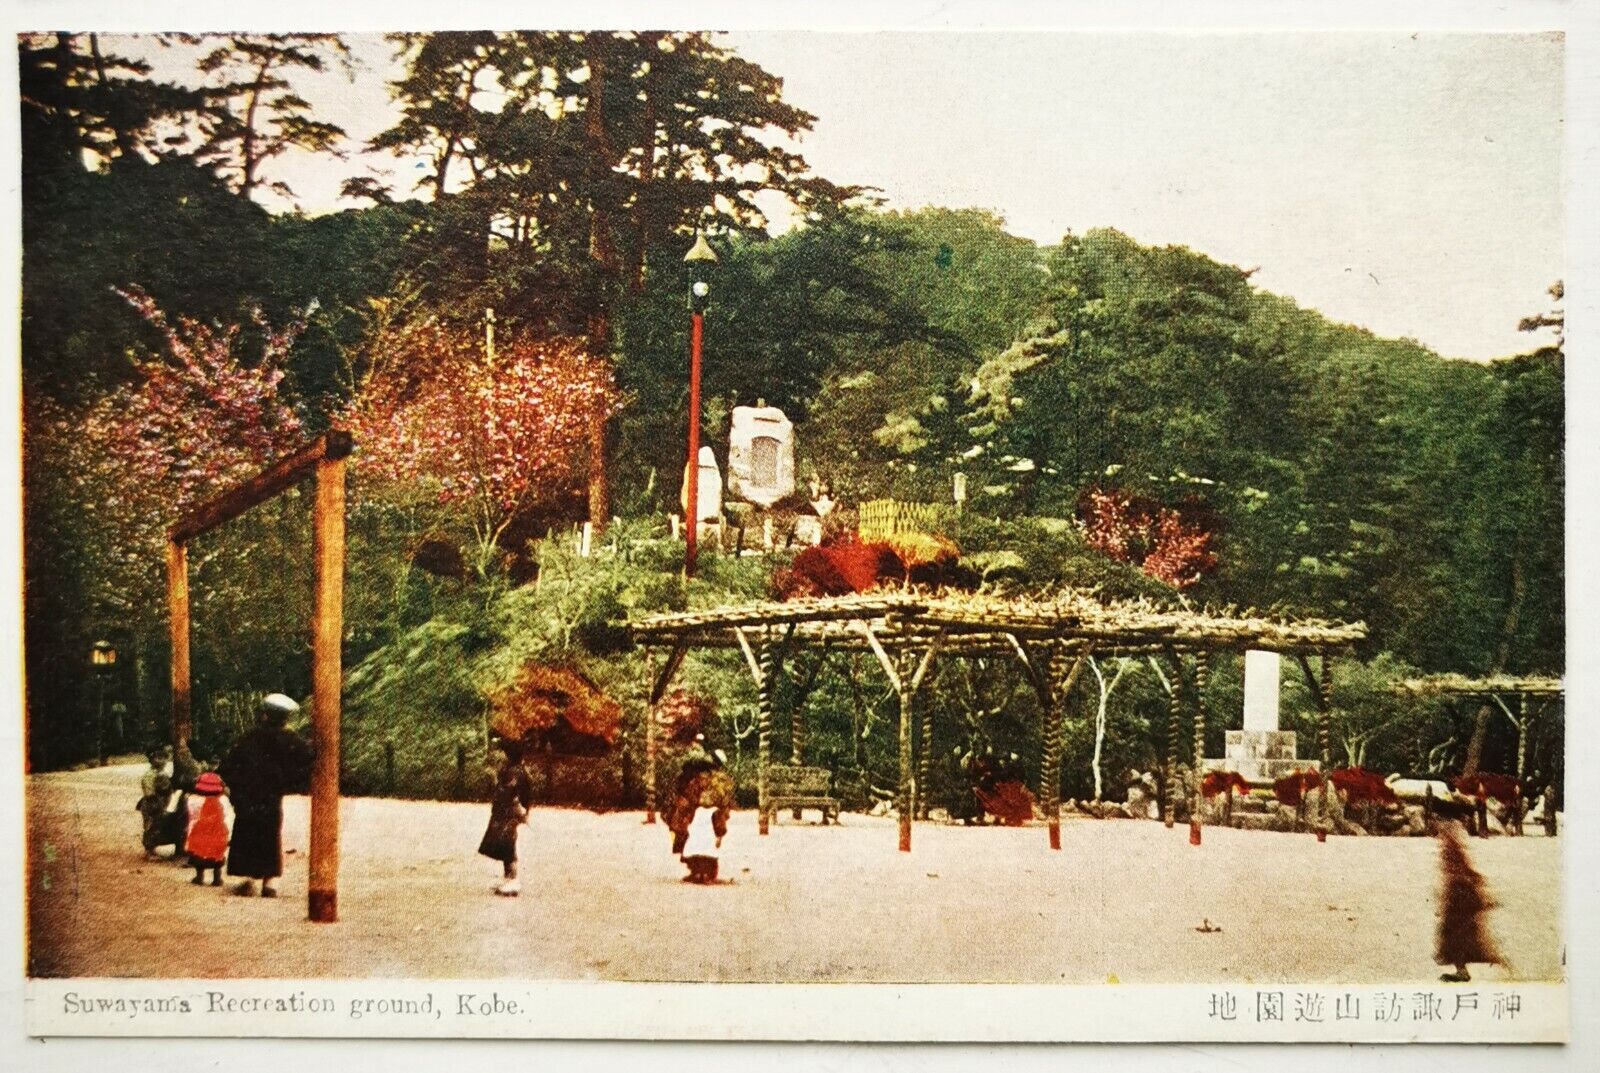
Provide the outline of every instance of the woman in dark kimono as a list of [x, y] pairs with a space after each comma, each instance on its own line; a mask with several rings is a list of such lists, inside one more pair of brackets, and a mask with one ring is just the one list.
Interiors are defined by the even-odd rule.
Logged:
[[277, 897], [274, 881], [282, 874], [282, 800], [285, 795], [306, 790], [313, 752], [303, 739], [284, 727], [289, 716], [300, 709], [289, 697], [275, 693], [263, 698], [257, 726], [236, 741], [218, 768], [218, 775], [229, 788], [236, 816], [227, 862], [227, 874], [244, 879], [235, 891], [243, 895], [254, 894], [254, 879], [261, 879], [261, 897]]
[[498, 738], [496, 742], [505, 756], [496, 775], [496, 783], [491, 802], [491, 813], [487, 827], [478, 849], [479, 854], [501, 862], [503, 867], [503, 881], [493, 888], [496, 894], [513, 897], [520, 893], [521, 885], [517, 870], [517, 840], [521, 825], [525, 824], [534, 798], [532, 783], [522, 763], [522, 743]]

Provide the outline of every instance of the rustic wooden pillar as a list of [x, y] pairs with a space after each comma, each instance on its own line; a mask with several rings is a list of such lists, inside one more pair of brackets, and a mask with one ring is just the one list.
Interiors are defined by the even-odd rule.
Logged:
[[770, 814], [768, 772], [771, 760], [771, 734], [775, 664], [773, 644], [762, 642], [759, 647], [758, 667], [759, 671], [757, 682], [759, 709], [758, 750], [758, 833], [764, 836], [769, 834]]
[[[1190, 843], [1196, 845], [1202, 844], [1202, 776], [1206, 725], [1205, 714], [1205, 695], [1209, 672], [1209, 653], [1202, 650], [1195, 654], [1194, 683], [1194, 733], [1190, 805]], [[1231, 788], [1229, 810], [1231, 819]]]
[[1516, 768], [1514, 775], [1519, 782], [1523, 779], [1525, 772], [1526, 755], [1529, 725], [1526, 694], [1517, 694], [1517, 716], [1516, 723], [1518, 734]]
[[909, 853], [911, 846], [912, 822], [916, 791], [913, 756], [914, 691], [911, 687], [915, 656], [905, 649], [899, 653], [898, 679], [895, 684], [899, 698], [899, 720], [898, 731], [899, 753], [899, 775], [897, 809], [899, 832], [899, 850]]
[[1318, 826], [1317, 836], [1319, 842], [1325, 842], [1328, 831], [1332, 826], [1331, 807], [1331, 773], [1331, 710], [1333, 686], [1331, 652], [1325, 648], [1320, 654], [1320, 672], [1318, 684], [1318, 731], [1322, 778], [1320, 790], [1322, 811], [1322, 821]]
[[1182, 667], [1180, 659], [1173, 656], [1173, 676], [1170, 686], [1167, 737], [1166, 806], [1163, 818], [1165, 826], [1170, 829], [1175, 825], [1176, 804], [1181, 791], [1181, 784], [1177, 774], [1179, 729], [1182, 709]]
[[1048, 679], [1047, 702], [1041, 706], [1044, 723], [1041, 736], [1042, 750], [1040, 800], [1047, 823], [1049, 843], [1051, 850], [1060, 850], [1060, 765], [1064, 708], [1077, 668], [1071, 664], [1064, 645], [1057, 643], [1052, 648], [1047, 669]]
[[340, 733], [342, 673], [342, 613], [345, 549], [345, 462], [343, 456], [322, 459], [316, 464], [313, 527], [312, 732], [314, 751], [311, 786], [308, 918], [315, 922], [336, 922], [339, 859]]
[[175, 756], [180, 756], [187, 750], [192, 728], [190, 650], [190, 624], [186, 544], [170, 538], [167, 544], [167, 591], [169, 619], [171, 699], [171, 732]]
[[791, 716], [791, 763], [797, 766], [803, 765], [807, 742], [807, 727], [804, 706], [803, 702], [794, 704]]
[[917, 818], [925, 820], [929, 817], [931, 806], [930, 795], [934, 721], [933, 705], [924, 702], [921, 709], [920, 746], [918, 754], [916, 786], [917, 790], [916, 813]]
[[656, 659], [654, 648], [646, 650], [647, 676], [647, 702], [645, 712], [645, 739], [646, 757], [645, 788], [646, 824], [655, 824], [657, 819], [657, 782], [656, 707], [657, 699], [655, 695], [656, 677], [655, 669]]

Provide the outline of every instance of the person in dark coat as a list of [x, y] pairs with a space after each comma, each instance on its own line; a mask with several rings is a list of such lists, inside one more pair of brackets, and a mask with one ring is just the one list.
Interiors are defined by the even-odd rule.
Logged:
[[1441, 825], [1439, 835], [1441, 854], [1441, 893], [1436, 951], [1436, 963], [1454, 967], [1454, 971], [1441, 975], [1441, 980], [1448, 982], [1468, 982], [1471, 978], [1468, 968], [1470, 963], [1501, 964], [1502, 958], [1487, 930], [1483, 917], [1496, 904], [1488, 892], [1484, 879], [1471, 865], [1459, 826], [1452, 821]]
[[512, 897], [520, 893], [521, 885], [517, 869], [517, 841], [521, 826], [526, 823], [534, 798], [532, 782], [523, 765], [522, 743], [500, 738], [497, 743], [504, 757], [496, 776], [496, 783], [491, 802], [491, 812], [487, 827], [478, 849], [479, 854], [501, 862], [503, 866], [503, 881], [494, 887], [495, 894]]
[[286, 794], [306, 791], [313, 751], [302, 738], [284, 727], [289, 716], [299, 711], [299, 705], [285, 695], [273, 693], [263, 699], [257, 726], [236, 741], [216, 771], [229, 790], [236, 814], [227, 861], [227, 874], [243, 879], [235, 891], [246, 896], [254, 893], [254, 880], [261, 880], [261, 897], [277, 897], [274, 882], [283, 872], [282, 838], [282, 799]]

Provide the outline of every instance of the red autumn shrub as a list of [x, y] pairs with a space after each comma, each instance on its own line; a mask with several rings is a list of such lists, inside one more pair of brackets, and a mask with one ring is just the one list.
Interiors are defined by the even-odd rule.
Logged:
[[1210, 798], [1226, 792], [1231, 788], [1235, 793], [1248, 794], [1251, 789], [1250, 785], [1239, 773], [1230, 771], [1210, 771], [1202, 779], [1201, 789], [1204, 796]]
[[807, 548], [798, 553], [789, 567], [775, 572], [770, 586], [775, 597], [782, 599], [822, 596], [837, 596], [869, 591], [886, 581], [896, 582], [904, 579], [905, 569], [892, 547], [882, 543], [864, 543], [854, 540]]
[[1391, 788], [1379, 774], [1359, 767], [1336, 770], [1330, 774], [1329, 779], [1336, 791], [1341, 793], [1350, 804], [1374, 803], [1383, 804], [1399, 804], [1398, 799]]
[[1306, 793], [1321, 786], [1322, 782], [1320, 774], [1314, 770], [1295, 772], [1273, 782], [1273, 794], [1279, 802], [1294, 807], [1298, 807]]
[[621, 706], [599, 689], [590, 679], [574, 669], [530, 662], [522, 667], [512, 683], [491, 697], [490, 729], [498, 737], [531, 745], [541, 739], [560, 752], [587, 754], [603, 751], [615, 743], [620, 730]]
[[1034, 817], [1034, 797], [1025, 785], [1016, 781], [1003, 781], [997, 783], [990, 789], [975, 786], [974, 793], [983, 809], [1007, 826], [1022, 826]]
[[1479, 773], [1472, 776], [1458, 776], [1451, 780], [1450, 785], [1459, 793], [1480, 800], [1495, 799], [1503, 804], [1520, 800], [1522, 793], [1520, 782], [1513, 777], [1491, 773]]

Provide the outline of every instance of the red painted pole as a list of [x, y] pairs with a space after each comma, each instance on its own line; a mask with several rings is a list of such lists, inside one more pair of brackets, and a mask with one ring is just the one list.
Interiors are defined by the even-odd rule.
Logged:
[[695, 311], [692, 316], [689, 413], [688, 446], [688, 465], [686, 475], [686, 544], [685, 577], [694, 576], [697, 547], [698, 523], [698, 459], [699, 449], [701, 356], [703, 333], [703, 314]]

